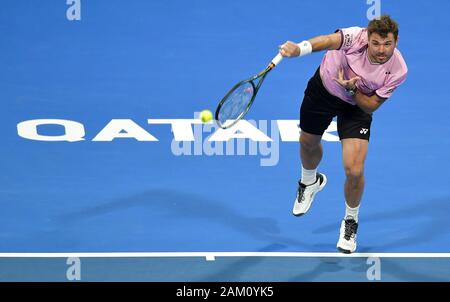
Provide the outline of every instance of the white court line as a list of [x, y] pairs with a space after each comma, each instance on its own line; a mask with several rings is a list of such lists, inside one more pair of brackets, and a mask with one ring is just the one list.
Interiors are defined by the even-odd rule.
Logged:
[[248, 252], [127, 252], [88, 253], [84, 253], [79, 253], [0, 253], [0, 258], [68, 258], [72, 257], [83, 258], [121, 258], [132, 257], [151, 258], [158, 257], [162, 258], [171, 257], [204, 257], [208, 260], [212, 260], [218, 257], [342, 257], [357, 258], [361, 257], [366, 258], [372, 257], [405, 258], [450, 258], [450, 253], [361, 253], [345, 254], [334, 252]]

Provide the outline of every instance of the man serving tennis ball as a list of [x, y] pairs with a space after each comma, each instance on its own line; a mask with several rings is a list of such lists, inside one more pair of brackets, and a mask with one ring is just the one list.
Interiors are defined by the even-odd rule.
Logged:
[[341, 225], [337, 249], [344, 253], [353, 253], [356, 249], [356, 237], [358, 226], [358, 215], [360, 203], [364, 188], [364, 164], [368, 148], [372, 115], [393, 93], [393, 91], [405, 81], [407, 73], [407, 66], [399, 50], [396, 49], [398, 40], [398, 24], [388, 16], [370, 21], [367, 28], [354, 27], [339, 29], [333, 34], [316, 37], [298, 44], [289, 41], [280, 46], [280, 54], [285, 57], [303, 56], [316, 51], [327, 50], [319, 68], [307, 84], [300, 112], [300, 154], [302, 165], [301, 177], [292, 213], [297, 216], [305, 214], [309, 209], [317, 192], [323, 189], [327, 181], [325, 174], [316, 172], [323, 154], [321, 137], [334, 117], [337, 116], [337, 126], [343, 152], [343, 164], [346, 176], [344, 191], [346, 206], [345, 215]]

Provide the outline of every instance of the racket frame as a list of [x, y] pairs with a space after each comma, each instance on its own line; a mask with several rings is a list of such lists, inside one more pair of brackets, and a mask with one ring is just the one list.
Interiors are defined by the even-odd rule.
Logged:
[[[251, 107], [255, 99], [259, 89], [262, 83], [269, 72], [275, 67], [275, 63], [270, 63], [265, 69], [256, 75], [248, 79], [239, 82], [231, 88], [229, 92], [225, 95], [218, 105], [215, 114], [215, 118], [216, 122], [220, 128], [225, 129], [231, 128], [233, 126], [243, 118], [247, 113]], [[219, 113], [224, 104], [227, 100], [230, 95], [239, 87], [246, 83], [250, 83], [252, 86], [254, 92], [251, 99], [247, 105], [245, 109], [233, 122], [227, 125], [222, 125], [219, 119]], [[254, 81], [260, 78], [259, 82], [255, 85]]]

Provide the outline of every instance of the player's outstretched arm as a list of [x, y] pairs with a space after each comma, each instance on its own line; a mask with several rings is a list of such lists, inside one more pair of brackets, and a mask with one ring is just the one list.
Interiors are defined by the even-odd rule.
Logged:
[[279, 50], [280, 54], [284, 57], [293, 57], [302, 56], [307, 54], [313, 52], [324, 50], [335, 50], [340, 48], [342, 38], [340, 32], [327, 35], [323, 35], [312, 38], [308, 40], [297, 43], [290, 41], [288, 41], [283, 44], [279, 46]]

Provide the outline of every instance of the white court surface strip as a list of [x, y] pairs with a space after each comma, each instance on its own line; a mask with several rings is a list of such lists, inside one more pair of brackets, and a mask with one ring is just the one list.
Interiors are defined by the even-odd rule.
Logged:
[[176, 257], [204, 257], [208, 260], [214, 260], [215, 257], [321, 257], [364, 258], [374, 257], [385, 258], [450, 258], [450, 253], [359, 253], [347, 254], [332, 252], [128, 252], [124, 253], [116, 252], [101, 252], [97, 253], [93, 252], [80, 253], [0, 253], [0, 258], [67, 258], [71, 257], [88, 258], [114, 258], [143, 257], [155, 258]]

